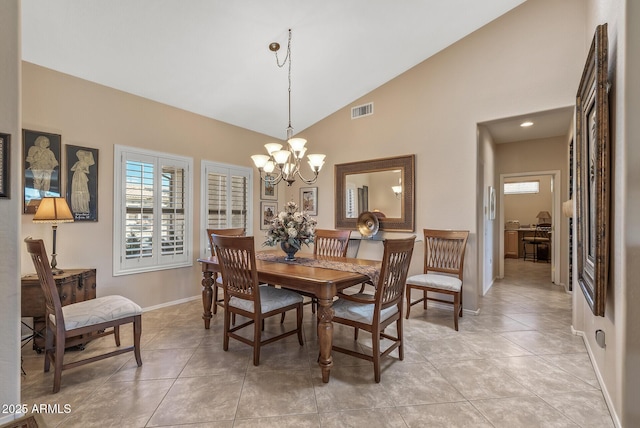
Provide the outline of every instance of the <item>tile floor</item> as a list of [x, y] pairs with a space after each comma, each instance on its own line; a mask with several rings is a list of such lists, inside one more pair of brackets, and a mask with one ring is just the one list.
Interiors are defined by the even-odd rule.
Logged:
[[[549, 282], [549, 264], [507, 260], [505, 279], [498, 281], [482, 300], [480, 316], [463, 316], [458, 333], [453, 330], [452, 312], [435, 307], [424, 313], [419, 305], [412, 308], [411, 319], [405, 322], [405, 359], [385, 358], [381, 383], [374, 383], [371, 363], [341, 354], [335, 355], [330, 384], [323, 384], [316, 362], [315, 323], [308, 304], [305, 308], [305, 346], [299, 347], [295, 336], [263, 347], [260, 366], [252, 366], [250, 347], [232, 340], [229, 352], [222, 351], [221, 314], [214, 317], [210, 331], [203, 328], [201, 300], [143, 313], [143, 366], [138, 369], [131, 353], [63, 372], [61, 392], [51, 395], [52, 373], [42, 373], [43, 357], [28, 349], [23, 349], [25, 375], [22, 382], [22, 401], [29, 404], [68, 404], [72, 411], [43, 415], [50, 427], [193, 427], [505, 427], [609, 427], [613, 424], [581, 337], [570, 334], [570, 295]], [[84, 351], [68, 351], [66, 359], [84, 357], [99, 348], [114, 346], [112, 336], [91, 342]], [[353, 345], [351, 329], [336, 327], [335, 340]], [[361, 331], [358, 347], [368, 347], [367, 335]], [[267, 332], [281, 328], [277, 319], [266, 325]], [[123, 333], [123, 344], [130, 343], [131, 333]], [[294, 322], [291, 313], [285, 323]]]

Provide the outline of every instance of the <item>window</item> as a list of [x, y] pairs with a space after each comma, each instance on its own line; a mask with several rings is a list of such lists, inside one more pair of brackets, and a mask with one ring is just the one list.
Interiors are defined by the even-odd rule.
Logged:
[[[251, 208], [253, 187], [253, 170], [249, 168], [206, 161], [202, 161], [201, 175], [202, 190], [201, 201], [201, 230], [206, 231], [207, 228], [244, 228], [247, 235], [252, 235], [252, 212]], [[210, 255], [208, 236], [203, 233], [201, 239], [201, 256]]]
[[168, 154], [121, 146], [116, 146], [114, 160], [114, 275], [119, 275], [187, 266], [192, 266], [191, 250], [192, 246], [192, 205], [191, 198], [193, 159]]
[[504, 183], [504, 194], [526, 194], [539, 193], [539, 189], [540, 181], [525, 181], [523, 182]]

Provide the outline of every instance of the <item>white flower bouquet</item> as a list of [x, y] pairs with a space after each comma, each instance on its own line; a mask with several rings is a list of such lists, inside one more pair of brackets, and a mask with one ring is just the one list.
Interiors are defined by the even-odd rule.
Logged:
[[299, 250], [302, 244], [308, 245], [314, 242], [315, 230], [317, 222], [306, 213], [298, 211], [298, 205], [291, 201], [286, 203], [285, 210], [279, 213], [272, 221], [266, 233], [266, 240], [263, 245], [268, 246], [274, 246], [278, 244], [288, 243], [291, 246]]

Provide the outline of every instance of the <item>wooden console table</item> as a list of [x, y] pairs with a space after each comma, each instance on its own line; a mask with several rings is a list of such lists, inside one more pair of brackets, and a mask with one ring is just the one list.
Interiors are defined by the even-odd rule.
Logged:
[[[45, 309], [45, 299], [37, 274], [29, 274], [21, 278], [21, 317], [33, 317], [33, 349], [39, 353], [44, 349]], [[62, 306], [96, 298], [96, 269], [67, 269], [62, 274], [54, 275], [54, 278], [60, 298]]]

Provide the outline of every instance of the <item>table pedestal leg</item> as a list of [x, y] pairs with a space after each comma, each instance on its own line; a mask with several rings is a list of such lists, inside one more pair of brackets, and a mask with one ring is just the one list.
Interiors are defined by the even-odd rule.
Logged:
[[212, 305], [213, 289], [212, 291], [213, 279], [213, 272], [203, 271], [203, 278], [201, 283], [203, 287], [202, 291], [202, 295], [203, 305], [204, 311], [202, 316], [204, 323], [205, 329], [209, 329], [212, 316], [212, 310], [211, 312]]
[[332, 299], [322, 298], [318, 298], [318, 323], [317, 327], [319, 347], [319, 354], [318, 363], [322, 371], [322, 379], [324, 383], [329, 383], [330, 371], [333, 364], [331, 353], [332, 347], [333, 329], [332, 320], [334, 313], [332, 306]]

